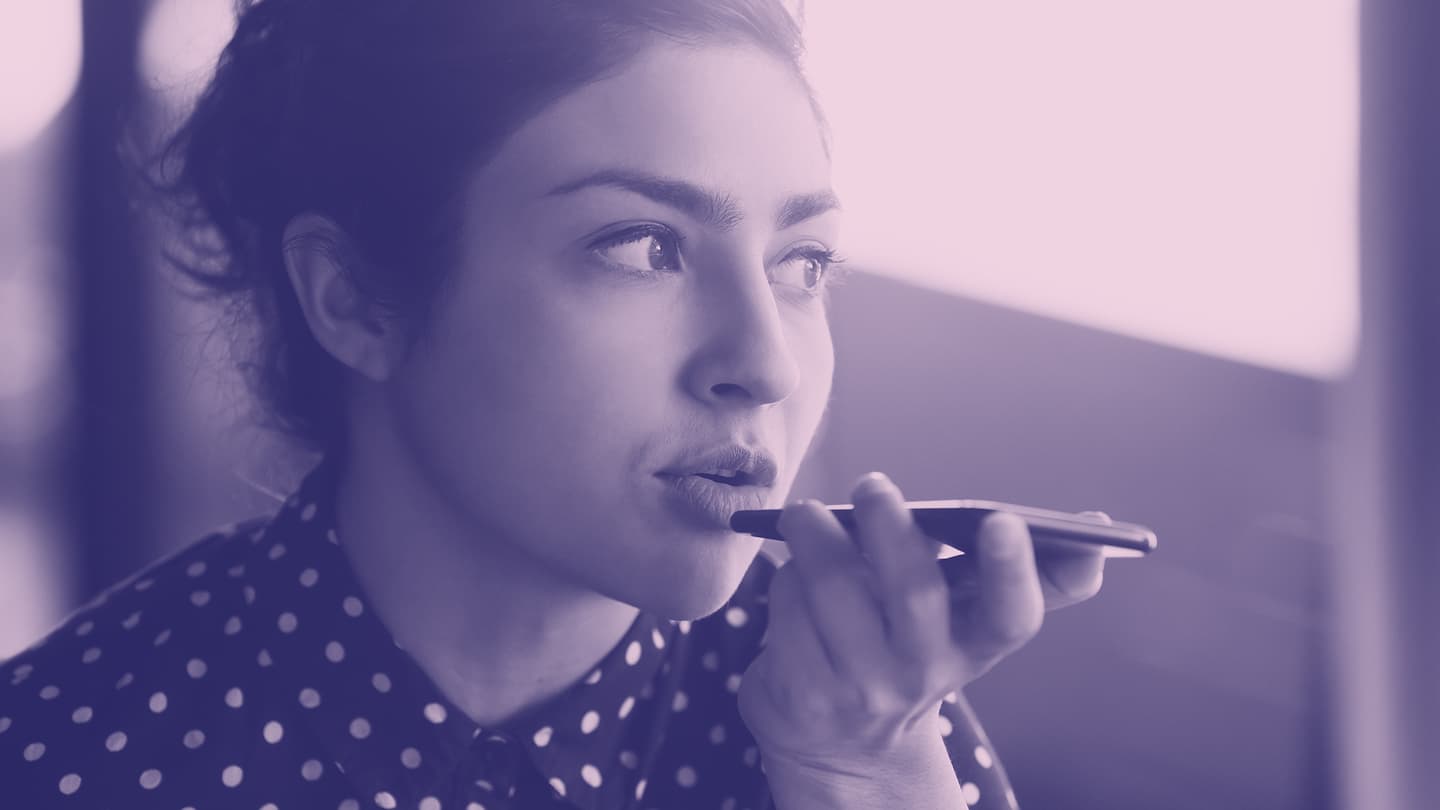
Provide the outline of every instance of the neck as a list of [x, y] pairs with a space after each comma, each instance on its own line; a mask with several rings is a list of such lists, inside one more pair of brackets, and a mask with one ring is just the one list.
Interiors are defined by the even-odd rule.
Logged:
[[338, 535], [374, 610], [400, 644], [453, 703], [484, 728], [498, 726], [516, 714], [555, 697], [584, 676], [618, 643], [638, 615], [638, 609], [561, 578], [514, 542], [490, 535], [464, 518], [463, 513], [430, 486], [409, 459], [354, 447], [337, 479], [336, 516]]

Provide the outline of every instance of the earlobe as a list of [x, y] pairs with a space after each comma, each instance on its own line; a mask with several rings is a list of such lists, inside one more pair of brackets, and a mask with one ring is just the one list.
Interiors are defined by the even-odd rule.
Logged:
[[293, 291], [314, 338], [335, 359], [372, 381], [381, 382], [391, 377], [397, 355], [398, 327], [380, 313], [380, 309], [353, 281], [358, 254], [342, 229], [328, 217], [306, 212], [291, 220], [284, 232], [282, 246], [286, 271]]

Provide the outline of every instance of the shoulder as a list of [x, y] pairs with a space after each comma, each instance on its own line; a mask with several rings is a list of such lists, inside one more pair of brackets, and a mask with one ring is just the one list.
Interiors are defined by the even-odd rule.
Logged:
[[130, 789], [155, 776], [141, 776], [162, 763], [161, 751], [184, 751], [186, 729], [205, 715], [218, 712], [236, 697], [219, 684], [215, 674], [232, 668], [229, 659], [235, 646], [224, 644], [225, 635], [239, 632], [244, 608], [253, 597], [240, 582], [240, 573], [255, 549], [254, 538], [265, 529], [261, 518], [213, 532], [116, 584], [70, 615], [56, 628], [28, 648], [0, 664], [0, 764], [17, 780], [14, 789], [40, 807], [82, 789], [92, 796], [109, 789], [108, 780]]

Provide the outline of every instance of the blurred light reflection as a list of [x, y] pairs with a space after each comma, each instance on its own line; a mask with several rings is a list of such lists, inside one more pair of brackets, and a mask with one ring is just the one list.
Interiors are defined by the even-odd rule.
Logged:
[[0, 2], [0, 152], [16, 149], [32, 140], [52, 121], [72, 96], [79, 78], [81, 63], [81, 0], [44, 0], [40, 2]]

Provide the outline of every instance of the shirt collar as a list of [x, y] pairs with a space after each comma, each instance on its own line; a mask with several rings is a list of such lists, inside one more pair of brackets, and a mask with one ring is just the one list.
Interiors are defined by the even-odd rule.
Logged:
[[[446, 697], [373, 612], [335, 531], [334, 508], [336, 473], [334, 462], [322, 459], [265, 527], [253, 535], [255, 564], [267, 573], [251, 604], [263, 628], [277, 628], [261, 660], [270, 659], [266, 688], [271, 700], [298, 708], [307, 725], [363, 794], [390, 793], [400, 804], [429, 795], [456, 797], [472, 784], [512, 795], [518, 778], [539, 782], [530, 789], [564, 790], [566, 800], [584, 810], [621, 806], [634, 790], [633, 781], [653, 758], [679, 679], [687, 628], [641, 611], [627, 633], [588, 676], [545, 704], [528, 709], [495, 728], [481, 728]], [[534, 768], [512, 768], [521, 752]], [[303, 622], [308, 632], [284, 631]], [[334, 639], [319, 643], [317, 633]]]

